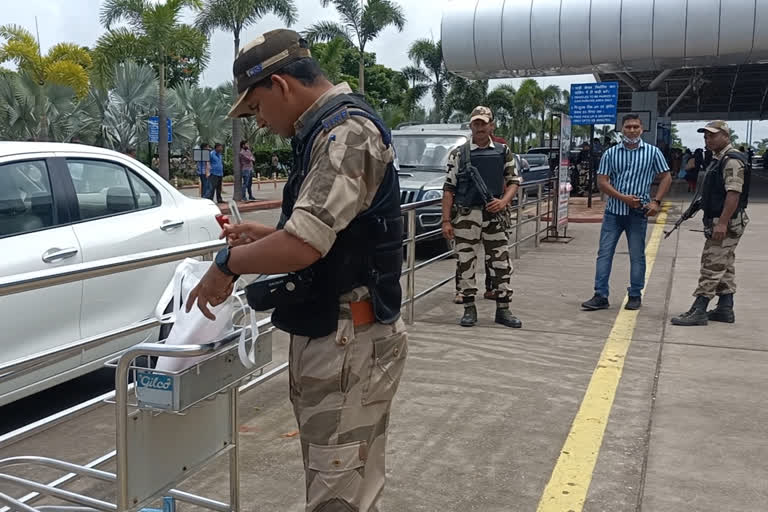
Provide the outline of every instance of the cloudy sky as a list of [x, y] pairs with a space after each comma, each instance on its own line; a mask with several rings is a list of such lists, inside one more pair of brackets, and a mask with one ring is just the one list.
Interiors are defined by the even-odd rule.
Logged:
[[[43, 51], [59, 41], [68, 41], [91, 47], [104, 30], [99, 23], [99, 11], [103, 0], [23, 0], [9, 9], [12, 0], [1, 0], [6, 7], [3, 11], [1, 24], [11, 23], [20, 25], [34, 31], [36, 16]], [[406, 51], [411, 42], [420, 38], [440, 39], [441, 11], [447, 0], [400, 0], [407, 18], [407, 24], [402, 34], [390, 27], [366, 49], [376, 53], [378, 62], [395, 69], [400, 69], [409, 64]], [[211, 38], [211, 62], [201, 78], [205, 85], [216, 85], [231, 78], [231, 66], [233, 51], [232, 35], [218, 31]], [[319, 0], [295, 0], [300, 13], [295, 29], [301, 30], [318, 20], [337, 18], [333, 8], [322, 8]], [[241, 38], [245, 42], [268, 30], [283, 26], [283, 22], [272, 16], [268, 16], [247, 29]], [[553, 83], [566, 89], [572, 83], [593, 82], [592, 75], [538, 78], [543, 87]], [[702, 145], [701, 136], [695, 131], [699, 124], [681, 123], [679, 129], [684, 144], [694, 147]], [[754, 139], [768, 137], [768, 123], [754, 123]], [[735, 122], [731, 124], [743, 140], [746, 136], [745, 123]], [[491, 88], [504, 81], [492, 80]], [[187, 22], [195, 17], [189, 12]], [[516, 79], [511, 82], [516, 85], [520, 80]]]

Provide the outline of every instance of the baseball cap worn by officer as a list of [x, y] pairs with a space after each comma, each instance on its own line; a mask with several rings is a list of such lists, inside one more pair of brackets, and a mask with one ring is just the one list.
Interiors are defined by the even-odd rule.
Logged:
[[241, 49], [233, 65], [233, 73], [236, 79], [238, 97], [229, 113], [229, 117], [239, 118], [252, 115], [251, 110], [244, 100], [254, 85], [292, 63], [303, 58], [311, 57], [307, 43], [297, 32], [287, 29], [277, 29], [265, 33], [253, 40]]
[[716, 120], [708, 123], [702, 128], [700, 128], [696, 131], [699, 133], [703, 133], [708, 132], [713, 133], [717, 133], [721, 131], [725, 133], [730, 135], [730, 130], [728, 125], [726, 121], [722, 120]]
[[493, 115], [491, 109], [487, 107], [483, 106], [476, 106], [471, 113], [470, 123], [477, 119], [479, 119], [487, 123], [493, 122]]

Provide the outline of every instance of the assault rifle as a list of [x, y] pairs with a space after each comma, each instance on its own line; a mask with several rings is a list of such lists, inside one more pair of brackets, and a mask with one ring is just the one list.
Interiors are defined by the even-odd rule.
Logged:
[[[471, 164], [469, 143], [462, 145], [461, 155], [462, 165], [461, 172], [468, 172], [473, 184], [481, 196], [485, 205], [487, 205], [495, 199], [489, 191], [486, 184], [480, 175], [478, 169]], [[503, 210], [492, 214], [495, 221], [499, 223], [500, 227], [506, 232], [510, 229], [510, 220], [508, 215]]]
[[665, 231], [665, 239], [669, 237], [673, 232], [679, 228], [681, 224], [695, 215], [701, 208], [702, 195], [701, 195], [704, 178], [702, 175], [699, 180], [695, 194], [689, 206], [675, 223], [672, 229], [668, 231]]

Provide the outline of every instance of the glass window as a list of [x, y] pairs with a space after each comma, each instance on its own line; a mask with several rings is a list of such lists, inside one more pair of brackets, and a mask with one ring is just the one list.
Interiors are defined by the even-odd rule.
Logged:
[[423, 167], [444, 172], [450, 152], [467, 141], [467, 137], [451, 135], [442, 135], [428, 136], [414, 134], [398, 135], [393, 137], [393, 143], [400, 168], [417, 167]]
[[67, 165], [73, 181], [78, 201], [81, 220], [107, 216], [137, 209], [137, 202], [130, 185], [126, 169], [120, 165], [109, 162], [94, 160], [68, 160]]
[[159, 196], [156, 190], [152, 188], [149, 184], [132, 172], [128, 171], [129, 178], [137, 204], [139, 209], [147, 208], [157, 206], [160, 204]]
[[39, 160], [0, 164], [0, 237], [8, 236], [37, 230], [53, 226], [54, 222], [52, 192], [46, 163]]

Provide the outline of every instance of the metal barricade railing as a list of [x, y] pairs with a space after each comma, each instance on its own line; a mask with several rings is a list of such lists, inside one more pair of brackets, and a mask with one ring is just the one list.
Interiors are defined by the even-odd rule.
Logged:
[[[556, 182], [556, 177], [524, 184], [518, 188], [516, 204], [510, 208], [515, 214], [515, 221], [511, 226], [514, 236], [514, 242], [510, 239], [508, 247], [514, 250], [514, 258], [519, 260], [521, 244], [533, 238], [536, 247], [539, 246], [539, 235], [547, 231], [548, 227], [542, 228], [542, 219], [552, 219], [553, 198]], [[415, 271], [454, 256], [455, 252], [453, 248], [417, 264], [415, 256], [417, 242], [442, 237], [442, 227], [416, 235], [416, 211], [423, 208], [442, 204], [442, 198], [430, 200], [411, 203], [402, 206], [401, 211], [406, 217], [406, 226], [407, 238], [403, 241], [406, 248], [406, 267], [403, 272], [406, 279], [404, 297], [402, 304], [405, 308], [406, 323], [411, 324], [415, 321], [415, 301], [425, 296], [455, 279], [455, 275], [439, 280], [417, 294], [415, 290]], [[537, 222], [533, 233], [521, 238], [522, 227], [531, 222]], [[535, 215], [525, 220], [520, 220], [533, 205], [535, 205]], [[528, 192], [536, 190], [536, 200], [528, 200]], [[547, 203], [546, 214], [542, 210], [542, 203]]]
[[[16, 456], [0, 460], [0, 469], [21, 465], [46, 467], [70, 472], [67, 476], [47, 484], [21, 477], [0, 473], [0, 481], [34, 492], [18, 499], [5, 494], [0, 495], [0, 504], [6, 504], [5, 510], [21, 510], [25, 512], [43, 512], [56, 509], [74, 510], [70, 507], [50, 506], [31, 507], [30, 502], [42, 496], [49, 496], [75, 505], [79, 511], [136, 511], [162, 496], [220, 512], [235, 512], [240, 510], [239, 489], [239, 436], [238, 413], [239, 383], [260, 371], [271, 359], [271, 338], [256, 348], [252, 368], [246, 368], [236, 356], [240, 334], [239, 329], [214, 342], [200, 345], [140, 344], [124, 352], [115, 364], [116, 444], [116, 450], [86, 465], [75, 464], [47, 457]], [[226, 454], [229, 458], [229, 504], [174, 489], [180, 483], [215, 459]], [[116, 503], [111, 503], [78, 493], [61, 489], [61, 485], [77, 477], [88, 477], [116, 484]], [[207, 356], [201, 360], [180, 371], [161, 371], [136, 364], [140, 356], [189, 357]], [[128, 383], [129, 372], [133, 372], [134, 380], [152, 382], [152, 386], [144, 386], [144, 396]], [[116, 473], [105, 472], [94, 467], [117, 458]], [[130, 400], [131, 389], [136, 393], [135, 400]]]

